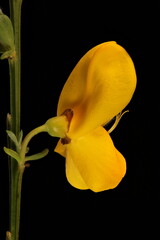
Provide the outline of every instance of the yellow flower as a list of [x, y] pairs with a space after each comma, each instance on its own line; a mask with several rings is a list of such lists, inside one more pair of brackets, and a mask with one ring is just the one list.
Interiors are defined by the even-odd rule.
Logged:
[[66, 175], [68, 180], [71, 185], [79, 189], [90, 189], [95, 192], [103, 191], [114, 188], [120, 183], [126, 172], [126, 161], [120, 152], [116, 149], [108, 132], [102, 127], [124, 109], [131, 99], [136, 87], [136, 75], [134, 65], [128, 53], [119, 45], [115, 42], [105, 42], [93, 48], [82, 57], [71, 73], [65, 84], [60, 96], [58, 106], [57, 115], [66, 115], [70, 123], [68, 132], [66, 132], [66, 137], [60, 140], [54, 150], [66, 158]]

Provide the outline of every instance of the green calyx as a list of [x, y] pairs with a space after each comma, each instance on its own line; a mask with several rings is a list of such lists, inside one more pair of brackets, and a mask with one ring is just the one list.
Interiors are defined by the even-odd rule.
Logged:
[[46, 130], [50, 136], [57, 137], [62, 138], [66, 137], [66, 133], [68, 132], [69, 123], [65, 115], [60, 115], [62, 116], [54, 117], [50, 119], [45, 123], [46, 129]]
[[67, 137], [67, 133], [69, 130], [70, 125], [73, 115], [73, 111], [70, 109], [66, 109], [60, 116], [54, 117], [48, 120], [44, 125], [46, 128], [46, 132], [47, 130], [48, 134], [54, 137], [57, 137], [62, 138], [62, 139]]

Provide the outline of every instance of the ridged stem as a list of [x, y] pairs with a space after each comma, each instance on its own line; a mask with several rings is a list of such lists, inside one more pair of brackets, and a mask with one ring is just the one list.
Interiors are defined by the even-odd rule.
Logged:
[[[22, 0], [9, 0], [10, 6], [10, 17], [13, 25], [14, 33], [15, 45], [16, 57], [12, 59], [9, 59], [10, 83], [10, 111], [12, 120], [11, 121], [11, 131], [15, 133], [17, 137], [20, 131], [21, 99], [21, 43], [20, 45], [21, 39], [21, 10]], [[22, 178], [24, 170], [24, 166], [19, 166], [16, 160], [12, 159], [9, 160], [10, 182], [10, 224], [11, 240], [19, 240], [20, 217], [21, 194]], [[13, 146], [10, 147], [13, 149]], [[9, 144], [12, 145], [12, 143]]]

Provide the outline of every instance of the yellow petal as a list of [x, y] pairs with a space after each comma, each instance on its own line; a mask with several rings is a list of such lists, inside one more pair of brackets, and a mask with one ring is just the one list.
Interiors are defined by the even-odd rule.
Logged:
[[69, 153], [70, 152], [67, 152], [66, 167], [66, 176], [69, 183], [74, 187], [79, 189], [84, 190], [88, 189], [88, 187], [84, 181], [74, 162], [72, 159], [72, 158]]
[[62, 114], [67, 109], [72, 109], [74, 113], [69, 130], [68, 136], [75, 139], [80, 136], [82, 136], [103, 124], [110, 121], [113, 117], [123, 110], [130, 101], [136, 86], [136, 75], [134, 65], [128, 53], [119, 45], [114, 42], [106, 42], [95, 47], [85, 54], [81, 60], [78, 63], [70, 75], [63, 89], [59, 99], [58, 108], [58, 115]]
[[85, 183], [79, 172], [74, 163], [68, 151], [66, 151], [66, 149], [68, 145], [63, 145], [61, 142], [61, 140], [59, 140], [55, 149], [53, 150], [58, 153], [64, 157], [67, 155], [66, 168], [66, 176], [69, 183], [70, 181], [70, 184], [79, 189], [88, 189], [88, 187]]
[[61, 139], [60, 139], [57, 144], [57, 145], [54, 150], [54, 151], [58, 153], [64, 157], [66, 157], [66, 145], [64, 145], [61, 143]]
[[107, 132], [103, 127], [99, 127], [90, 134], [75, 140], [72, 140], [70, 144], [67, 145], [67, 149], [66, 168], [67, 178], [71, 185], [81, 189], [86, 189], [88, 188], [95, 192], [102, 191], [114, 188], [119, 184], [125, 174], [126, 170], [126, 163], [124, 158], [117, 150], [114, 146], [112, 140]]
[[82, 100], [83, 100], [86, 93], [86, 87], [87, 81], [86, 83], [87, 78], [88, 70], [90, 63], [91, 60], [95, 52], [100, 46], [101, 45], [98, 45], [90, 50], [84, 57], [82, 57], [71, 73], [63, 88], [59, 99], [57, 112], [59, 116], [60, 115], [67, 109], [72, 109], [76, 107], [77, 105], [81, 104]]

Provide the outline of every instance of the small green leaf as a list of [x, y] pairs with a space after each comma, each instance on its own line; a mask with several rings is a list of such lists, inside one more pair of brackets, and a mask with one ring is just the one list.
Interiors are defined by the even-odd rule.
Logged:
[[43, 158], [48, 154], [49, 150], [47, 149], [43, 150], [42, 152], [29, 156], [28, 155], [25, 159], [25, 161], [36, 160]]
[[4, 150], [6, 154], [7, 154], [18, 161], [19, 162], [20, 162], [20, 158], [19, 154], [11, 149], [4, 147]]
[[6, 130], [7, 133], [10, 138], [15, 144], [18, 148], [19, 146], [19, 144], [17, 138], [13, 132], [9, 130]]
[[23, 131], [21, 130], [18, 137], [18, 141], [19, 147], [21, 145], [23, 137]]

